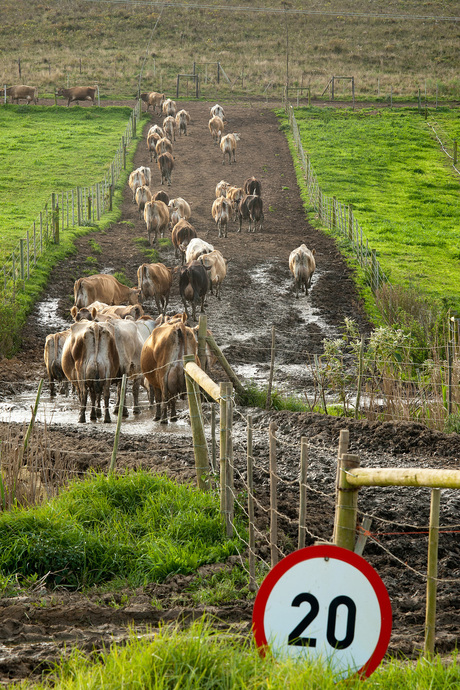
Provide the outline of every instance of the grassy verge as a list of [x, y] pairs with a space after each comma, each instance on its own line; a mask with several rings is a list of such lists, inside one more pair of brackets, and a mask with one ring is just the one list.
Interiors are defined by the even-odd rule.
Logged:
[[[280, 690], [295, 688], [309, 689], [362, 688], [362, 680], [355, 677], [343, 680], [338, 679], [329, 665], [304, 661], [277, 660], [270, 653], [261, 658], [251, 639], [233, 634], [220, 634], [202, 619], [185, 631], [163, 628], [151, 642], [133, 636], [125, 647], [113, 645], [110, 651], [95, 659], [77, 649], [55, 669], [49, 682], [33, 686], [37, 688], [109, 688], [151, 688], [155, 690], [229, 688], [240, 688]], [[384, 662], [366, 682], [366, 687], [393, 690], [411, 688], [455, 688], [460, 681], [460, 668], [457, 662], [457, 655], [453, 654], [445, 663], [438, 656], [430, 660], [421, 659], [413, 663], [390, 660]], [[30, 682], [24, 681], [21, 688], [31, 687]]]
[[0, 221], [2, 229], [2, 237], [0, 245], [0, 263], [30, 228], [38, 213], [49, 199], [52, 192], [60, 193], [84, 185], [92, 184], [101, 179], [107, 171], [124, 132], [131, 112], [130, 107], [82, 108], [42, 107], [38, 109], [25, 106], [9, 105], [0, 109], [0, 189], [2, 200], [0, 208]]
[[[460, 179], [448, 168], [447, 160], [423, 119], [416, 110], [388, 111], [365, 110], [361, 111], [299, 108], [295, 111], [304, 149], [308, 153], [323, 193], [353, 206], [354, 213], [371, 248], [376, 249], [379, 262], [393, 285], [414, 286], [433, 300], [460, 309], [460, 287], [458, 280], [460, 249], [458, 230], [460, 219]], [[442, 112], [443, 123], [448, 122], [452, 132], [460, 131], [460, 121], [457, 113]]]
[[228, 540], [225, 535], [217, 496], [186, 486], [181, 486], [166, 478], [143, 472], [135, 472], [120, 476], [97, 475], [83, 482], [76, 482], [54, 499], [38, 508], [12, 510], [0, 515], [0, 570], [3, 589], [8, 588], [9, 579], [16, 576], [31, 581], [45, 577], [48, 584], [77, 588], [108, 584], [137, 587], [149, 582], [164, 580], [170, 573], [191, 573], [203, 564], [225, 561], [229, 555], [236, 553], [238, 544], [236, 539]]

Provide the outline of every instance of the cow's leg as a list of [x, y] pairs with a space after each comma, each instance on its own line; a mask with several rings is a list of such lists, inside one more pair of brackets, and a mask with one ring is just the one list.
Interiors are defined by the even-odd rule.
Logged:
[[110, 410], [109, 412], [110, 390], [110, 384], [106, 383], [104, 387], [103, 395], [104, 399], [104, 423], [111, 423]]
[[54, 379], [50, 378], [49, 380], [50, 388], [50, 397], [54, 397], [56, 396], [56, 392], [55, 388]]
[[201, 298], [201, 313], [205, 313], [204, 305], [205, 301], [205, 296], [204, 294]]
[[241, 233], [242, 229], [242, 217], [240, 213], [239, 216], [239, 227], [238, 232]]
[[162, 392], [161, 413], [160, 422], [162, 424], [167, 424], [168, 422], [168, 414], [167, 416], [168, 409], [168, 399], [167, 401], [168, 392], [166, 392], [168, 391]]
[[170, 421], [173, 422], [177, 421], [176, 402], [176, 398], [177, 397], [173, 396], [170, 401]]
[[152, 387], [154, 393], [154, 397], [156, 402], [155, 409], [155, 414], [154, 418], [156, 422], [157, 421], [161, 419], [162, 405], [162, 393], [160, 388], [154, 388]]
[[140, 378], [136, 378], [133, 382], [132, 390], [133, 398], [133, 414], [136, 415], [140, 414], [141, 410], [139, 404]]
[[82, 391], [79, 391], [80, 405], [80, 410], [79, 423], [85, 423], [86, 421], [86, 412], [87, 396], [88, 394], [86, 388]]
[[89, 393], [90, 394], [91, 406], [90, 419], [91, 421], [95, 421], [97, 420], [96, 407], [96, 392], [93, 387], [91, 387]]

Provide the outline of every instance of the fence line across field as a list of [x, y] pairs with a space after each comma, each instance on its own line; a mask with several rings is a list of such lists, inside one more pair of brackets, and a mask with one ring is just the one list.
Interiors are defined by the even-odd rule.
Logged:
[[0, 280], [0, 300], [5, 303], [14, 302], [18, 292], [24, 288], [26, 281], [30, 279], [30, 274], [40, 257], [51, 244], [60, 244], [60, 232], [71, 227], [90, 225], [99, 221], [103, 214], [112, 210], [112, 204], [115, 187], [126, 165], [127, 148], [136, 136], [137, 124], [141, 116], [141, 102], [139, 99], [133, 108], [126, 128], [109, 169], [102, 180], [92, 185], [79, 187], [69, 190], [52, 194], [25, 237], [21, 238], [15, 248], [3, 263]]

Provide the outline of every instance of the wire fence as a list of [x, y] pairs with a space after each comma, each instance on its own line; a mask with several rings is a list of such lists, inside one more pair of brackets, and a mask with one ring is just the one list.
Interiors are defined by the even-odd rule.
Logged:
[[137, 101], [131, 113], [126, 129], [107, 172], [102, 180], [91, 185], [79, 187], [60, 193], [52, 193], [44, 207], [39, 213], [31, 228], [6, 258], [0, 271], [0, 304], [14, 303], [17, 294], [23, 290], [39, 260], [50, 246], [60, 242], [60, 232], [75, 226], [90, 226], [98, 222], [105, 213], [112, 210], [112, 201], [116, 185], [126, 165], [127, 148], [136, 136], [137, 124], [141, 116], [141, 101]]

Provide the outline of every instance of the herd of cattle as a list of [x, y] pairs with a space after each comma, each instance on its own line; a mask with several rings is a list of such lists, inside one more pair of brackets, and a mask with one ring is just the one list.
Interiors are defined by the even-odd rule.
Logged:
[[[88, 396], [91, 402], [90, 420], [94, 421], [102, 415], [100, 400], [104, 400], [104, 422], [110, 422], [109, 399], [112, 382], [117, 384], [116, 414], [120, 406], [121, 381], [124, 374], [132, 382], [133, 414], [140, 413], [139, 394], [141, 384], [148, 392], [151, 406], [155, 405], [155, 419], [165, 423], [176, 418], [175, 399], [186, 391], [183, 358], [186, 354], [194, 354], [196, 362], [206, 369], [213, 358], [212, 353], [206, 348], [205, 363], [197, 358], [198, 327], [192, 328], [187, 325], [189, 313], [186, 305], [191, 304], [192, 317], [195, 322], [198, 303], [203, 311], [205, 297], [209, 291], [220, 299], [228, 262], [220, 251], [199, 237], [190, 222], [191, 205], [181, 197], [170, 199], [165, 191], [151, 192], [152, 173], [149, 167], [143, 166], [130, 173], [129, 182], [133, 199], [145, 221], [150, 243], [170, 230], [176, 258], [181, 262], [174, 269], [161, 263], [143, 264], [137, 270], [138, 286], [134, 288], [123, 285], [112, 275], [100, 274], [79, 278], [74, 285], [74, 305], [70, 311], [74, 322], [67, 330], [48, 335], [45, 342], [44, 357], [52, 397], [56, 394], [55, 381], [62, 382], [67, 393], [70, 383], [78, 394], [80, 403], [79, 422], [85, 422]], [[249, 233], [263, 228], [263, 209], [260, 180], [250, 176], [240, 188], [222, 180], [217, 185], [211, 211], [220, 237], [227, 238], [227, 227], [231, 219], [240, 221], [237, 232], [241, 232], [243, 220], [249, 220]], [[186, 135], [190, 117], [186, 110], [177, 111], [175, 102], [155, 92], [140, 95], [147, 107], [160, 108], [164, 116], [163, 127], [152, 125], [147, 136], [147, 147], [152, 160], [158, 160], [162, 182], [168, 178], [163, 169], [162, 156], [168, 156], [173, 168], [172, 147], [177, 129], [180, 135]], [[302, 245], [290, 253], [289, 268], [293, 274], [296, 297], [303, 288], [307, 294], [315, 267], [315, 252]], [[170, 316], [166, 314], [174, 274], [178, 274], [179, 292], [184, 308], [183, 313]], [[222, 142], [225, 123], [223, 107], [216, 105], [211, 108], [209, 129], [214, 139], [217, 119], [218, 132], [216, 140]], [[159, 315], [155, 318], [145, 313], [142, 305], [154, 301]], [[128, 416], [127, 407], [123, 405], [123, 415]]]

